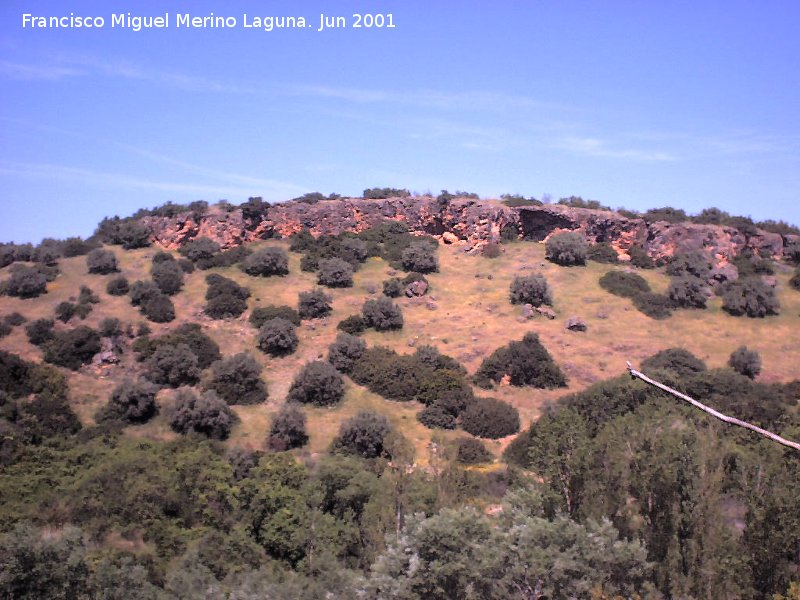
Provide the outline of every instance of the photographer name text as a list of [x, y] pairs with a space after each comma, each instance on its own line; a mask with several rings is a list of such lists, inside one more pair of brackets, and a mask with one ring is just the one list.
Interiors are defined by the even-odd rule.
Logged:
[[159, 15], [138, 15], [131, 13], [114, 13], [105, 16], [81, 15], [74, 14], [55, 16], [44, 16], [24, 12], [21, 16], [23, 29], [39, 30], [50, 29], [121, 29], [137, 32], [156, 29], [243, 29], [264, 31], [309, 29], [317, 32], [339, 29], [396, 29], [393, 13], [354, 13], [347, 15], [329, 15], [321, 13], [316, 17], [307, 18], [303, 16], [260, 16], [243, 13], [241, 17], [216, 15], [212, 13], [200, 16], [189, 13], [166, 13]]

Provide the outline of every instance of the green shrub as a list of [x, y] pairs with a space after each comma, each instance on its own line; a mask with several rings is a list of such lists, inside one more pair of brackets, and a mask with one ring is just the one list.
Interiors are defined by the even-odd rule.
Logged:
[[395, 197], [405, 198], [411, 195], [407, 189], [391, 188], [392, 187], [380, 188], [376, 187], [374, 188], [369, 188], [364, 190], [362, 195], [364, 199], [385, 199]]
[[323, 260], [319, 261], [318, 284], [334, 288], [351, 287], [353, 284], [353, 268], [349, 263], [339, 258], [333, 258]]
[[696, 252], [690, 252], [677, 254], [671, 259], [666, 268], [666, 273], [671, 276], [676, 277], [682, 277], [689, 276], [698, 278], [704, 281], [708, 279], [712, 266], [710, 261], [704, 253]]
[[11, 334], [13, 330], [12, 326], [4, 320], [0, 322], [0, 338], [6, 337]]
[[649, 292], [645, 292], [640, 294], [633, 298], [634, 305], [640, 311], [651, 318], [658, 320], [664, 319], [670, 317], [672, 313], [673, 303], [671, 299], [666, 295]]
[[286, 320], [298, 327], [301, 323], [300, 316], [296, 310], [288, 306], [282, 305], [278, 306], [274, 305], [269, 305], [262, 307], [257, 307], [253, 309], [249, 317], [249, 322], [254, 328], [259, 329], [267, 321], [277, 318], [281, 318]]
[[481, 441], [474, 438], [463, 438], [458, 440], [456, 447], [456, 460], [461, 463], [471, 465], [492, 462], [494, 457], [491, 452], [487, 450], [485, 446]]
[[384, 331], [401, 329], [403, 326], [403, 316], [400, 308], [387, 297], [383, 296], [379, 298], [367, 300], [362, 307], [362, 314], [365, 325], [373, 328], [377, 331]]
[[39, 346], [53, 339], [54, 335], [53, 329], [54, 327], [54, 320], [41, 318], [30, 322], [26, 327], [26, 332], [29, 342], [34, 345]]
[[245, 258], [241, 264], [241, 269], [249, 275], [266, 277], [273, 276], [283, 276], [289, 274], [288, 263], [288, 257], [285, 251], [279, 248], [272, 247], [268, 247], [257, 250]]
[[399, 278], [394, 277], [389, 279], [388, 279], [383, 282], [383, 294], [388, 297], [393, 298], [401, 296], [404, 292], [404, 286], [402, 282]]
[[762, 364], [760, 355], [755, 351], [748, 350], [747, 346], [741, 346], [731, 354], [727, 364], [738, 373], [751, 379], [755, 379], [761, 371]]
[[401, 263], [404, 270], [422, 273], [429, 273], [438, 271], [438, 262], [436, 256], [436, 248], [429, 243], [414, 242], [401, 252]]
[[333, 444], [334, 451], [350, 454], [354, 454], [369, 459], [383, 456], [385, 452], [384, 443], [387, 436], [393, 429], [388, 420], [384, 415], [369, 411], [361, 411], [354, 416], [342, 423], [337, 437]]
[[175, 258], [171, 253], [161, 250], [159, 250], [152, 258], [152, 263], [153, 265], [166, 262], [175, 262]]
[[74, 329], [63, 331], [54, 332], [53, 339], [43, 344], [44, 360], [49, 363], [75, 370], [79, 369], [82, 365], [91, 361], [92, 357], [101, 350], [100, 337], [96, 331], [86, 326], [81, 326]]
[[679, 223], [688, 221], [689, 219], [687, 215], [683, 209], [678, 209], [668, 206], [667, 207], [657, 208], [647, 210], [643, 215], [643, 217], [647, 223], [651, 223], [660, 221], [664, 221], [672, 223]]
[[337, 324], [337, 329], [346, 333], [353, 335], [357, 335], [364, 332], [367, 328], [365, 321], [361, 315], [350, 315]]
[[573, 232], [565, 232], [551, 236], [547, 241], [545, 247], [546, 258], [555, 263], [564, 266], [584, 265], [586, 261], [588, 250], [588, 245], [585, 238], [582, 234]]
[[24, 360], [17, 355], [0, 349], [0, 390], [12, 398], [26, 396], [33, 392], [30, 379], [33, 365]]
[[630, 256], [630, 263], [632, 266], [644, 269], [650, 269], [655, 268], [655, 263], [649, 255], [644, 247], [636, 245], [629, 247], [627, 254]]
[[589, 247], [587, 254], [587, 259], [600, 263], [612, 264], [618, 262], [618, 255], [612, 245], [603, 241], [602, 243], [597, 243]]
[[77, 306], [73, 303], [66, 301], [64, 301], [55, 306], [54, 312], [56, 319], [66, 324], [76, 313], [76, 308]]
[[171, 299], [165, 295], [160, 293], [148, 295], [142, 303], [140, 307], [142, 314], [151, 321], [158, 323], [164, 323], [173, 321], [175, 317], [174, 305]]
[[132, 306], [140, 306], [148, 299], [156, 295], [162, 295], [160, 290], [154, 282], [138, 280], [131, 285], [128, 293]]
[[456, 428], [457, 424], [457, 419], [447, 409], [435, 403], [424, 407], [417, 415], [417, 419], [421, 424], [430, 429], [442, 429], [451, 430]]
[[548, 283], [544, 275], [537, 273], [532, 275], [522, 276], [515, 276], [510, 286], [510, 300], [512, 304], [530, 304], [537, 307], [543, 304], [552, 305], [552, 298]]
[[250, 197], [247, 201], [239, 205], [240, 210], [241, 209], [243, 218], [250, 221], [257, 222], [261, 220], [268, 214], [268, 210], [270, 206], [269, 202], [264, 201], [261, 197]]
[[517, 409], [505, 402], [491, 398], [476, 398], [464, 411], [461, 416], [461, 425], [464, 430], [477, 437], [495, 439], [518, 433], [520, 426], [520, 421]]
[[800, 292], [800, 265], [795, 270], [793, 276], [789, 279], [789, 285], [794, 289]]
[[294, 352], [299, 344], [299, 340], [296, 333], [295, 326], [290, 322], [284, 319], [278, 317], [267, 321], [260, 327], [257, 337], [257, 345], [260, 350], [272, 356], [285, 356]]
[[304, 446], [308, 441], [308, 436], [306, 430], [306, 416], [297, 405], [290, 403], [286, 403], [275, 416], [272, 421], [269, 433], [267, 439], [267, 444], [270, 449], [277, 451], [283, 451]]
[[659, 352], [643, 361], [641, 365], [642, 370], [668, 370], [672, 371], [682, 378], [697, 373], [705, 371], [707, 367], [704, 362], [683, 348], [670, 348]]
[[303, 367], [291, 385], [287, 398], [288, 401], [319, 406], [330, 406], [338, 403], [344, 395], [344, 380], [337, 370], [327, 361], [312, 361]]
[[246, 351], [215, 362], [211, 365], [211, 373], [206, 387], [216, 392], [218, 396], [231, 405], [235, 404], [248, 405], [263, 403], [267, 398], [267, 387], [261, 378], [262, 366]]
[[246, 288], [239, 285], [234, 281], [215, 273], [207, 276], [206, 281], [208, 285], [206, 296], [207, 301], [204, 311], [208, 316], [214, 319], [234, 318], [239, 316], [247, 309], [247, 299], [250, 295], [250, 291]]
[[796, 239], [791, 242], [786, 244], [784, 248], [784, 254], [787, 259], [791, 261], [800, 266], [800, 239]]
[[27, 318], [20, 313], [15, 311], [7, 315], [3, 318], [3, 322], [13, 327], [21, 325], [27, 322]]
[[99, 328], [99, 332], [102, 337], [113, 337], [121, 334], [121, 323], [119, 319], [112, 317], [106, 317], [100, 321]]
[[95, 304], [100, 302], [100, 298], [88, 287], [81, 284], [78, 297], [78, 303], [83, 305], [88, 304]]
[[566, 386], [566, 378], [558, 366], [541, 343], [536, 333], [527, 333], [521, 341], [512, 341], [507, 345], [496, 350], [482, 362], [475, 376], [475, 383], [480, 387], [489, 389], [492, 382], [498, 383], [508, 374], [511, 384], [517, 386], [528, 385], [539, 388], [553, 388]]
[[170, 296], [180, 292], [184, 284], [184, 272], [174, 259], [168, 261], [154, 262], [151, 268], [151, 276], [153, 281], [158, 287], [163, 294]]
[[758, 279], [747, 279], [733, 282], [727, 285], [723, 294], [723, 310], [734, 316], [746, 315], [752, 318], [762, 318], [768, 315], [775, 315], [779, 313], [780, 305], [773, 288]]
[[673, 278], [668, 288], [667, 294], [674, 305], [678, 307], [687, 308], [705, 308], [708, 299], [710, 295], [710, 289], [706, 284], [704, 280], [692, 276], [684, 275], [685, 276]]
[[220, 251], [220, 245], [209, 238], [205, 237], [198, 237], [184, 244], [179, 250], [181, 255], [195, 263], [204, 260], [211, 260], [215, 254]]
[[137, 381], [125, 380], [114, 389], [107, 405], [100, 413], [99, 420], [116, 419], [131, 423], [145, 423], [158, 414], [158, 407], [155, 400], [158, 387], [146, 381]]
[[30, 298], [34, 298], [46, 293], [47, 281], [46, 277], [39, 272], [36, 268], [23, 267], [17, 268], [15, 264], [12, 268], [15, 269], [11, 274], [10, 278], [3, 284], [3, 292], [8, 295], [25, 299]]
[[195, 432], [202, 434], [212, 439], [223, 440], [227, 438], [235, 420], [235, 416], [225, 401], [218, 396], [213, 390], [208, 390], [198, 397], [192, 390], [182, 389], [177, 393], [176, 402], [171, 414], [170, 423], [172, 429], [179, 433], [185, 434]]
[[124, 276], [119, 276], [109, 280], [106, 287], [106, 291], [109, 295], [116, 296], [122, 296], [128, 294], [130, 289], [128, 281]]
[[734, 257], [732, 264], [737, 268], [738, 274], [740, 279], [762, 274], [767, 275], [775, 275], [774, 264], [772, 260], [762, 258], [751, 251], [747, 250]]
[[310, 319], [323, 317], [328, 315], [332, 310], [331, 304], [332, 298], [326, 294], [323, 290], [317, 288], [310, 291], [299, 293], [298, 313], [302, 319]]
[[630, 273], [622, 271], [613, 270], [607, 272], [600, 278], [599, 283], [601, 287], [610, 293], [619, 296], [629, 298], [633, 298], [642, 293], [646, 293], [651, 291], [650, 287], [646, 280], [636, 273]]
[[73, 257], [85, 255], [90, 251], [96, 247], [96, 244], [86, 241], [79, 237], [67, 237], [61, 245], [61, 254], [65, 257]]
[[329, 346], [328, 361], [339, 371], [343, 373], [349, 373], [352, 369], [354, 363], [360, 359], [366, 349], [366, 343], [359, 338], [350, 334], [342, 332], [338, 334], [335, 341]]
[[65, 396], [61, 395], [44, 394], [35, 396], [32, 400], [17, 403], [18, 413], [15, 424], [23, 430], [23, 435], [27, 442], [33, 444], [39, 444], [46, 438], [57, 436], [70, 435], [77, 433], [82, 427], [80, 421]]
[[159, 345], [146, 362], [147, 376], [154, 383], [176, 388], [185, 385], [193, 385], [198, 383], [201, 371], [198, 367], [198, 361], [197, 357], [186, 344], [180, 343], [176, 345]]
[[[201, 326], [196, 323], [183, 323], [172, 331], [153, 340], [143, 337], [135, 343], [134, 349], [139, 353], [138, 360], [145, 361], [161, 346], [175, 346], [179, 344], [186, 344], [197, 358], [197, 366], [201, 369], [207, 368], [213, 363], [221, 359], [219, 347], [216, 342], [203, 332]], [[140, 336], [146, 336], [149, 332], [148, 324], [144, 323], [140, 327]], [[140, 347], [135, 347], [142, 340]], [[142, 327], [146, 328], [142, 334]]]
[[106, 274], [113, 273], [118, 271], [117, 260], [113, 251], [96, 248], [88, 253], [86, 260], [87, 267], [90, 274]]

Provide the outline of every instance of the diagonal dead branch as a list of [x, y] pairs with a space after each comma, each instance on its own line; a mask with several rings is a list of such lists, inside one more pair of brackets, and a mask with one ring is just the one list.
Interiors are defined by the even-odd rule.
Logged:
[[674, 389], [650, 378], [639, 371], [634, 369], [630, 362], [626, 362], [628, 370], [632, 377], [638, 378], [650, 385], [652, 385], [668, 393], [688, 402], [697, 408], [724, 422], [742, 427], [753, 431], [783, 445], [794, 449], [800, 451], [800, 443], [794, 442], [786, 439], [776, 434], [745, 421], [740, 420], [721, 413]]

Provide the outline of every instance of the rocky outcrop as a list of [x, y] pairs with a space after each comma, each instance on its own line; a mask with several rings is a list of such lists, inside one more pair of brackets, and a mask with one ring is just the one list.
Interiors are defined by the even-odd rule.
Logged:
[[722, 226], [659, 222], [648, 224], [642, 219], [626, 217], [613, 212], [554, 205], [508, 207], [495, 201], [458, 198], [444, 204], [428, 196], [376, 200], [350, 199], [329, 200], [316, 203], [288, 202], [272, 205], [266, 216], [256, 221], [245, 219], [240, 209], [229, 210], [222, 206], [212, 206], [201, 217], [190, 211], [171, 217], [146, 217], [141, 220], [149, 227], [153, 241], [164, 248], [175, 249], [196, 237], [209, 237], [226, 249], [243, 243], [271, 237], [288, 237], [306, 228], [315, 236], [328, 234], [333, 235], [347, 231], [358, 232], [371, 228], [386, 220], [402, 221], [415, 233], [439, 236], [443, 243], [465, 245], [468, 250], [477, 250], [489, 242], [510, 236], [539, 241], [561, 231], [580, 231], [593, 243], [609, 242], [623, 260], [632, 246], [643, 246], [654, 260], [661, 262], [680, 252], [699, 251], [707, 254], [718, 268], [725, 268], [735, 256], [748, 248], [777, 259], [783, 257], [784, 240], [780, 235], [758, 230], [756, 234], [745, 235], [735, 228]]

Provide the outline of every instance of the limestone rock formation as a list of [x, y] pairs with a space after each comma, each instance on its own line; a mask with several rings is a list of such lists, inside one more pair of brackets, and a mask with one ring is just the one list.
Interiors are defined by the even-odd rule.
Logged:
[[[458, 198], [442, 206], [431, 196], [369, 200], [349, 198], [323, 201], [313, 204], [291, 201], [273, 205], [264, 217], [254, 222], [244, 218], [240, 209], [229, 210], [221, 206], [212, 206], [201, 217], [189, 211], [172, 217], [145, 217], [141, 220], [149, 227], [153, 241], [164, 248], [175, 249], [195, 237], [209, 237], [225, 248], [260, 239], [289, 236], [306, 228], [314, 235], [360, 232], [389, 219], [406, 223], [412, 232], [437, 236], [446, 244], [465, 244], [466, 251], [477, 251], [489, 242], [510, 236], [537, 241], [544, 241], [552, 234], [564, 231], [576, 231], [584, 234], [591, 243], [609, 242], [624, 261], [631, 246], [643, 246], [656, 262], [664, 262], [677, 253], [689, 251], [700, 251], [707, 254], [717, 268], [725, 269], [736, 255], [747, 249], [778, 259], [782, 257], [785, 246], [796, 236], [785, 236], [758, 230], [747, 235], [732, 227], [686, 223], [657, 222], [648, 224], [643, 219], [626, 217], [614, 212], [555, 205], [508, 207], [495, 201]], [[736, 276], [728, 269], [721, 278], [732, 279]]]

